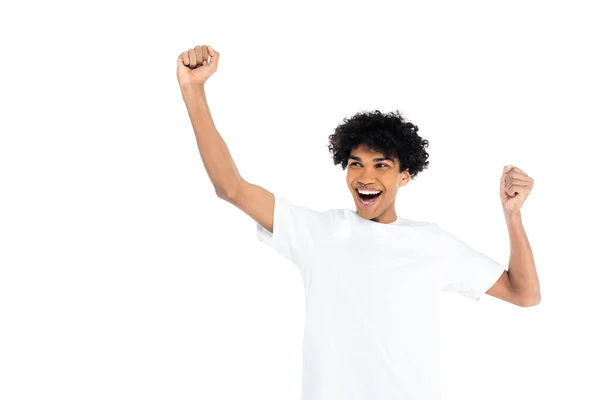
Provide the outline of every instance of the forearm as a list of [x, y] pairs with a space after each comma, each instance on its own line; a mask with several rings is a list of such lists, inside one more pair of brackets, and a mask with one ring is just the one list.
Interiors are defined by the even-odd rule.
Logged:
[[204, 86], [181, 87], [182, 93], [194, 131], [198, 148], [201, 156], [202, 161], [210, 179], [218, 195], [229, 195], [238, 185], [242, 178], [239, 173], [227, 146], [223, 139], [217, 130], [212, 119], [206, 98]]
[[533, 304], [539, 303], [541, 299], [539, 280], [535, 266], [533, 253], [525, 232], [520, 212], [511, 214], [505, 212], [505, 217], [508, 229], [510, 244], [510, 256], [508, 274], [511, 283], [514, 290], [526, 303]]

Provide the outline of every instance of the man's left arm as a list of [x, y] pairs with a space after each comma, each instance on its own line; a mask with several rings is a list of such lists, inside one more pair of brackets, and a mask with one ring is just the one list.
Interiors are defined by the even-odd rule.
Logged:
[[504, 168], [500, 185], [500, 195], [510, 240], [510, 252], [509, 267], [492, 287], [485, 293], [498, 298], [525, 307], [537, 305], [541, 300], [540, 284], [535, 265], [533, 253], [522, 222], [521, 213], [521, 207], [533, 188], [533, 179], [518, 168], [511, 165]]

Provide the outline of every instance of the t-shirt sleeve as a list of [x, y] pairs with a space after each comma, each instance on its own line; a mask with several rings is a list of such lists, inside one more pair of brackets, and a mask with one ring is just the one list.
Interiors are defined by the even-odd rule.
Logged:
[[438, 226], [443, 240], [441, 245], [442, 249], [441, 257], [445, 268], [446, 278], [444, 290], [454, 292], [462, 295], [472, 300], [477, 301], [495, 284], [505, 270], [504, 266], [495, 260], [484, 254], [474, 249], [466, 243]]
[[318, 211], [305, 207], [293, 204], [281, 195], [275, 194], [273, 229], [272, 233], [257, 222], [256, 227], [257, 238], [302, 269], [309, 263], [311, 258], [317, 250], [316, 246], [325, 231], [328, 216], [327, 212]]

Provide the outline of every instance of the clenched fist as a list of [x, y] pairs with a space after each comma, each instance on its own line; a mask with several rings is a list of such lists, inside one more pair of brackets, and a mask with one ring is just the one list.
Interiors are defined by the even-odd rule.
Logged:
[[534, 185], [534, 180], [522, 170], [512, 165], [504, 167], [503, 173], [501, 177], [500, 190], [500, 197], [505, 213], [519, 213], [524, 202], [530, 194]]
[[180, 87], [199, 85], [203, 85], [206, 81], [217, 69], [219, 58], [219, 53], [213, 49], [208, 45], [196, 46], [192, 49], [185, 51], [179, 55], [177, 63], [177, 77]]

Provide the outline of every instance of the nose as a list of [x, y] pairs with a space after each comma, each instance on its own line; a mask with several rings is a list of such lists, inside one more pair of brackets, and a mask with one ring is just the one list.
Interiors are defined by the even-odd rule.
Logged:
[[358, 180], [359, 185], [365, 186], [369, 186], [367, 185], [371, 184], [375, 182], [371, 180], [367, 180], [361, 179], [362, 180]]

